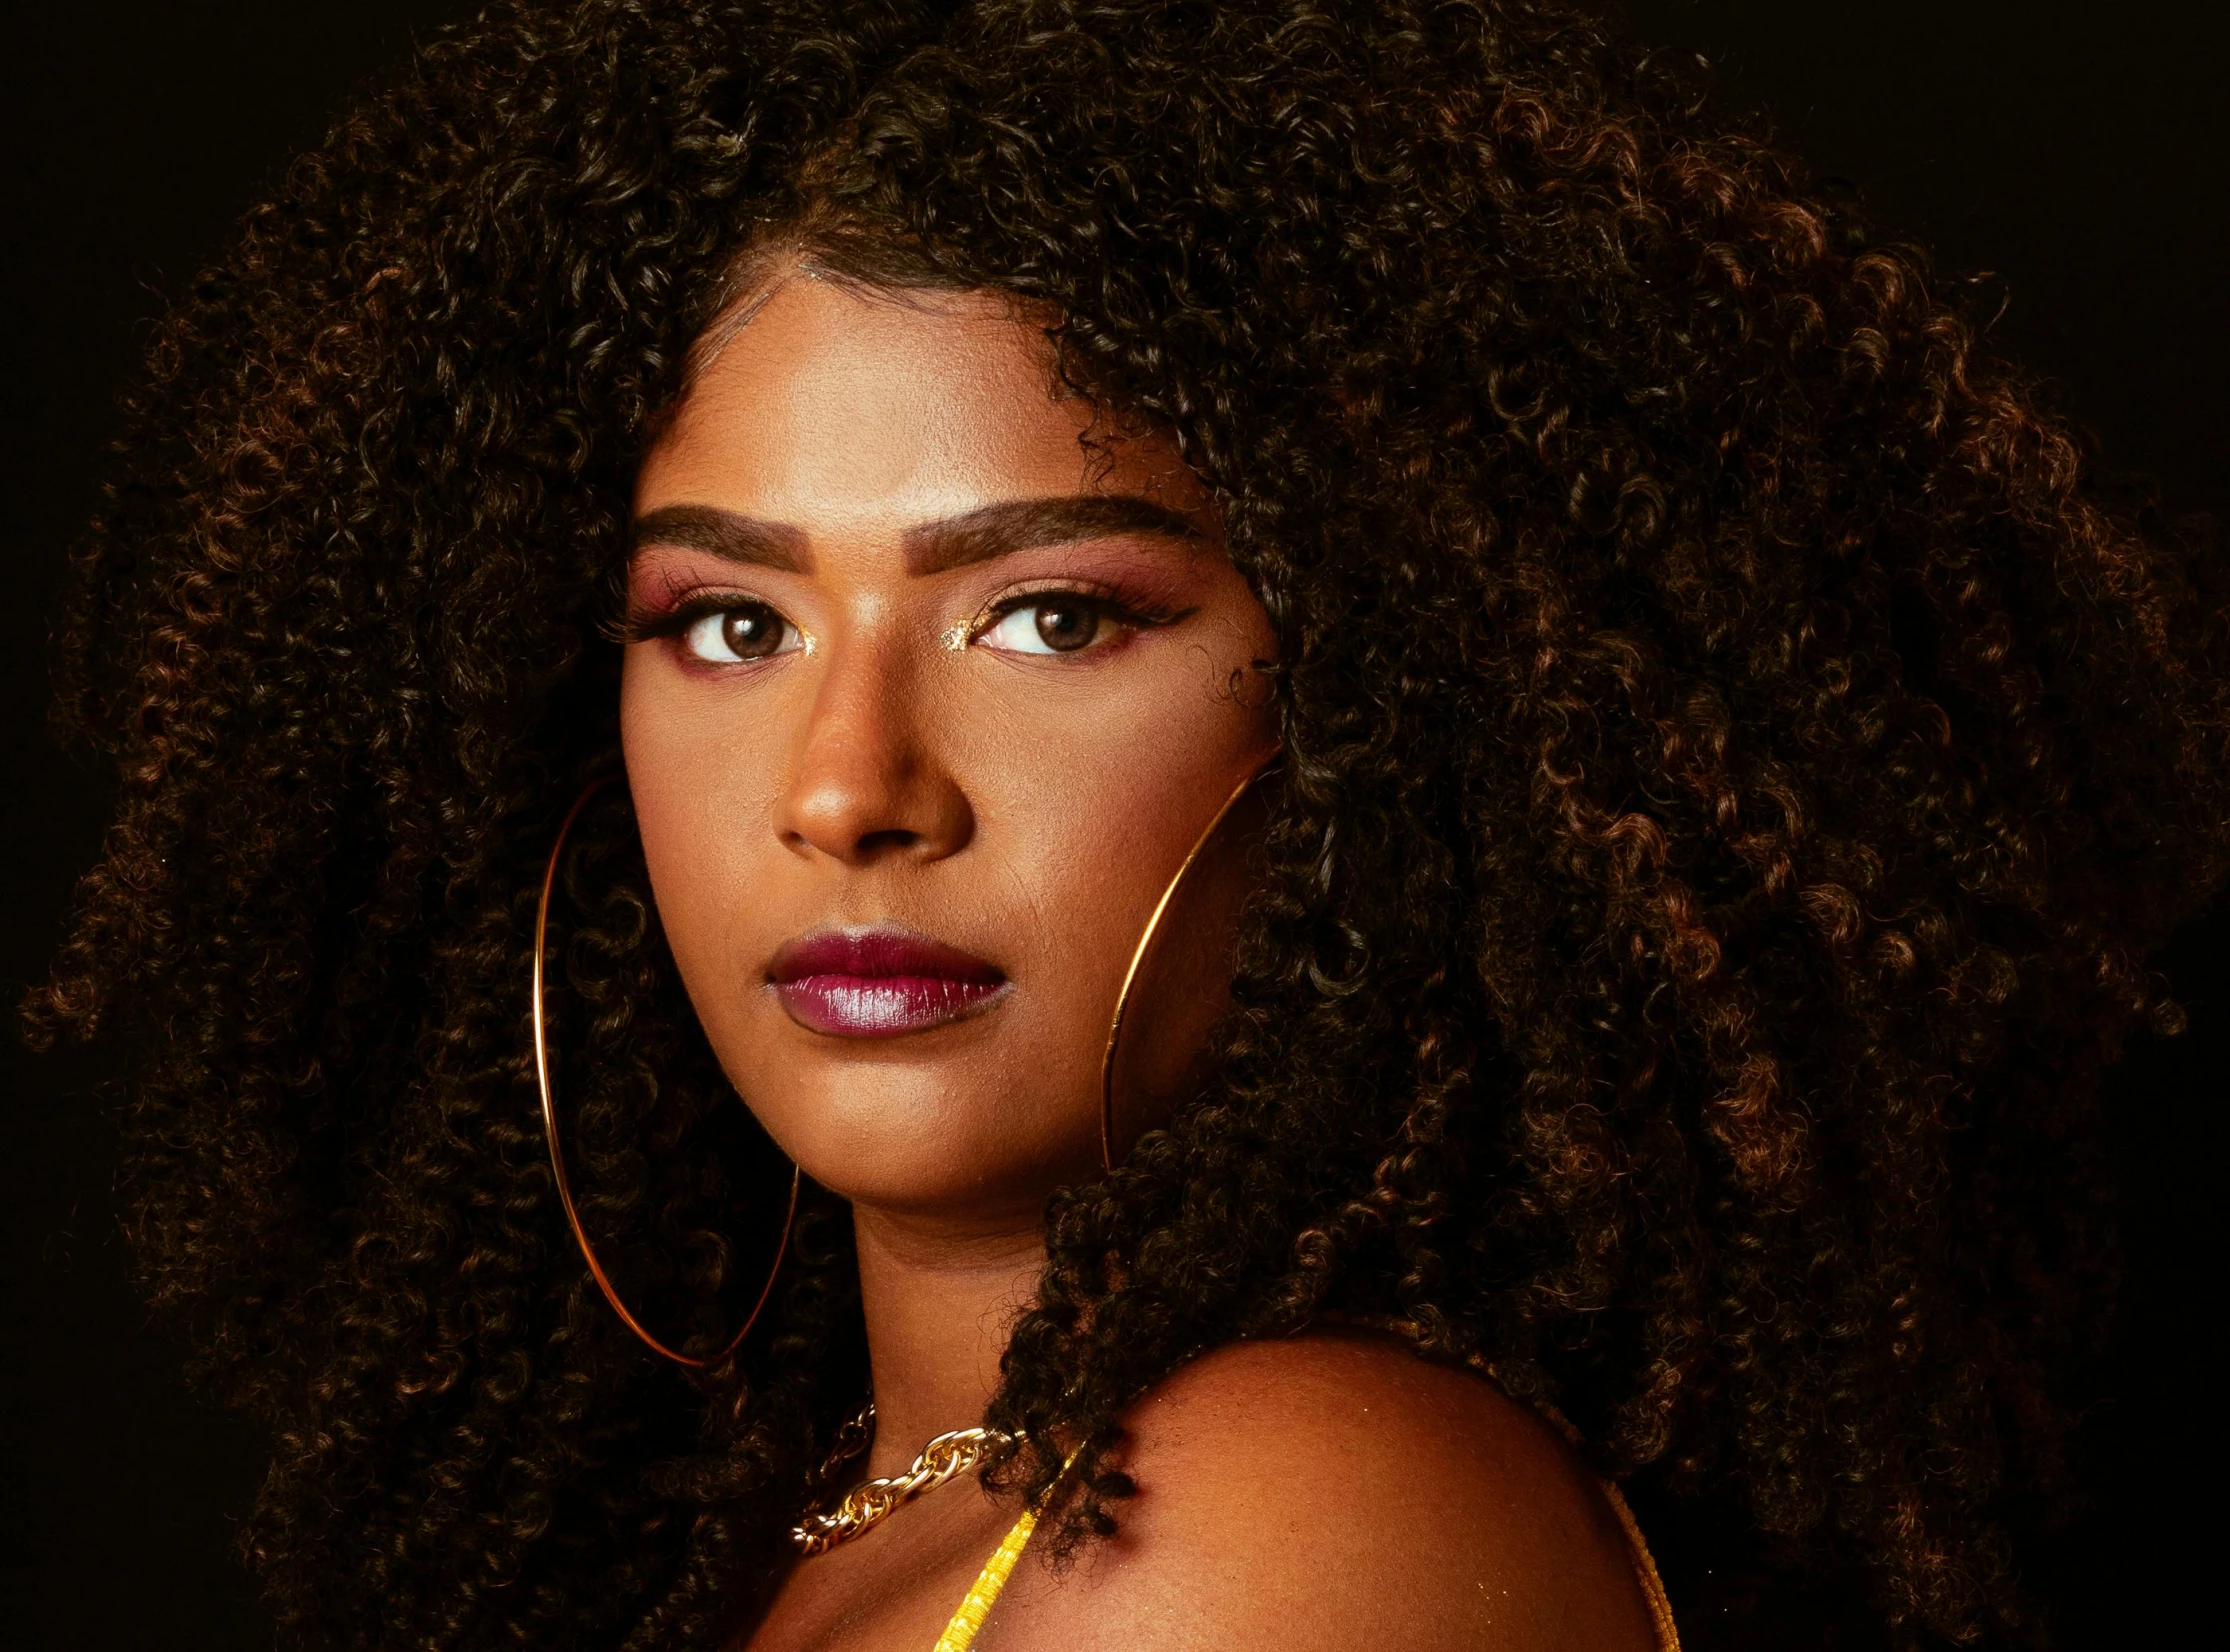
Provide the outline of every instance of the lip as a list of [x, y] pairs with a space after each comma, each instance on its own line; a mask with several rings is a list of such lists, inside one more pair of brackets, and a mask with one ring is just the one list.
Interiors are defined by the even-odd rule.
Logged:
[[1010, 984], [1001, 969], [973, 955], [896, 925], [814, 930], [782, 946], [768, 967], [768, 982], [788, 1016], [806, 1030], [840, 1037], [888, 1039], [925, 1031], [983, 1011], [1008, 991]]

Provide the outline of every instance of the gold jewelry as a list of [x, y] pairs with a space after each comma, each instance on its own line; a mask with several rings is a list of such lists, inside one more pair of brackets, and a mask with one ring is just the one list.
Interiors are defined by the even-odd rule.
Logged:
[[590, 1273], [607, 1302], [625, 1325], [657, 1354], [686, 1367], [701, 1369], [719, 1364], [733, 1354], [747, 1336], [766, 1305], [784, 1259], [799, 1200], [802, 1172], [795, 1164], [785, 1220], [773, 1265], [751, 1310], [733, 1337], [718, 1353], [701, 1359], [673, 1350], [652, 1334], [625, 1305], [600, 1263], [578, 1215], [570, 1189], [561, 1149], [549, 1071], [545, 1026], [544, 960], [549, 909], [563, 845], [574, 823], [591, 797], [609, 781], [609, 777], [590, 782], [566, 813], [552, 845], [541, 886], [535, 923], [531, 997], [534, 1054], [543, 1120], [555, 1183], [562, 1209]]
[[[980, 1464], [994, 1450], [1011, 1444], [1015, 1437], [999, 1431], [978, 1427], [949, 1432], [932, 1439], [907, 1470], [899, 1475], [870, 1480], [846, 1494], [832, 1510], [810, 1514], [791, 1530], [791, 1538], [804, 1557], [812, 1557], [862, 1534], [907, 1503]], [[863, 1430], [873, 1415], [871, 1405], [851, 1426]]]
[[809, 1483], [817, 1487], [827, 1485], [843, 1465], [867, 1451], [872, 1443], [876, 1413], [874, 1402], [870, 1399], [861, 1410], [841, 1425], [829, 1451]]
[[1117, 1054], [1134, 986], [1164, 917], [1185, 878], [1229, 813], [1276, 762], [1276, 755], [1241, 781], [1218, 809], [1178, 867], [1151, 914], [1127, 968], [1117, 1000], [1103, 1054], [1100, 1136], [1104, 1172], [1111, 1176], [1116, 1168], [1113, 1153], [1114, 1121], [1114, 1088]]

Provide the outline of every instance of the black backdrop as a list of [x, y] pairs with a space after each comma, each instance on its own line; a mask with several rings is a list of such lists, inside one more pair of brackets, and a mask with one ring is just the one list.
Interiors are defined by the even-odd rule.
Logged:
[[[2230, 8], [2188, 0], [1626, 0], [1645, 38], [1710, 55], [1732, 100], [1763, 109], [1817, 169], [1855, 182], [1885, 230], [1931, 244], [1947, 271], [1996, 271], [2010, 299], [1998, 335], [2099, 432], [2109, 467], [2155, 477], [2172, 507], [2226, 513], [2230, 479]], [[96, 847], [104, 788], [97, 771], [56, 749], [44, 732], [46, 626], [65, 545], [91, 506], [114, 401], [164, 297], [222, 248], [229, 226], [291, 149], [315, 140], [353, 90], [401, 60], [414, 40], [473, 9], [454, 0], [53, 0], [16, 11], [0, 44], [0, 754], [0, 990], [11, 1005], [52, 944], [71, 883]], [[193, 1397], [179, 1375], [180, 1353], [131, 1292], [112, 1198], [113, 1130], [87, 1058], [35, 1058], [0, 1036], [0, 1594], [0, 1646], [51, 1649], [262, 1647], [271, 1628], [230, 1548], [259, 1467], [254, 1431]], [[2213, 1592], [2224, 1432], [2204, 1348], [2214, 1313], [2230, 987], [2219, 923], [2181, 937], [2165, 962], [2194, 1016], [2188, 1038], [2138, 1047], [2113, 1081], [2130, 1269], [2117, 1353], [2118, 1397], [2090, 1426], [2092, 1511], [2040, 1568], [2062, 1596], [2066, 1645], [2160, 1642]]]

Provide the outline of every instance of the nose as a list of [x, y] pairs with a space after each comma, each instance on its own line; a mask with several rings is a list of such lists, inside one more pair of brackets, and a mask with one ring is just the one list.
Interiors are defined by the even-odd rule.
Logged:
[[895, 857], [931, 861], [956, 852], [973, 836], [973, 814], [965, 791], [923, 732], [927, 723], [903, 646], [895, 639], [861, 639], [831, 653], [811, 714], [793, 751], [787, 783], [776, 807], [774, 826], [783, 843], [794, 851], [858, 868]]

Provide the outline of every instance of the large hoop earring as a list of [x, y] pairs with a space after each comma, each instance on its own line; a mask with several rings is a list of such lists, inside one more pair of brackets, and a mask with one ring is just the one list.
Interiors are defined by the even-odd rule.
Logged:
[[1100, 1137], [1104, 1173], [1112, 1175], [1116, 1167], [1113, 1156], [1115, 1081], [1117, 1057], [1126, 1017], [1139, 975], [1163, 920], [1186, 877], [1223, 822], [1244, 796], [1277, 765], [1275, 755], [1240, 782], [1224, 801], [1178, 867], [1150, 915], [1127, 968], [1112, 1018], [1103, 1055]]
[[587, 803], [610, 779], [606, 777], [591, 782], [576, 799], [561, 822], [542, 879], [535, 922], [532, 985], [533, 1046], [543, 1122], [558, 1196], [571, 1231], [592, 1278], [611, 1308], [632, 1333], [656, 1353], [684, 1367], [703, 1369], [725, 1362], [742, 1344], [767, 1304], [785, 1256], [800, 1196], [802, 1171], [795, 1163], [787, 1210], [773, 1264], [751, 1310], [732, 1338], [716, 1355], [695, 1358], [669, 1347], [651, 1333], [625, 1304], [601, 1264], [581, 1222], [570, 1189], [560, 1143], [547, 1054], [544, 978], [547, 920], [560, 857], [571, 828]]

